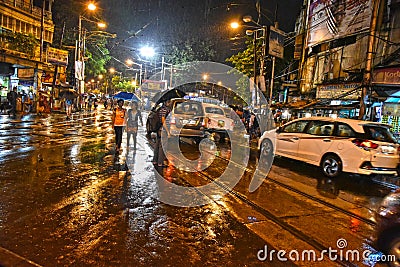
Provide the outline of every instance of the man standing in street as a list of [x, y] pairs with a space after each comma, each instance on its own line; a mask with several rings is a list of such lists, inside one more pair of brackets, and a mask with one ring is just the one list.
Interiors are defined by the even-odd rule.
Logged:
[[157, 137], [154, 152], [153, 164], [157, 164], [159, 168], [160, 167], [165, 167], [167, 166], [164, 161], [166, 161], [166, 156], [164, 150], [162, 148], [167, 146], [167, 141], [169, 134], [169, 130], [166, 121], [167, 117], [171, 110], [170, 106], [172, 101], [168, 100], [167, 101], [163, 103], [163, 105], [157, 112], [158, 117], [161, 123], [161, 127], [160, 128], [157, 132]]
[[7, 98], [9, 102], [10, 106], [11, 104], [11, 110], [8, 112], [9, 116], [12, 112], [13, 116], [16, 116], [17, 99], [18, 97], [17, 91], [17, 87], [14, 87], [12, 91], [11, 91], [7, 94]]

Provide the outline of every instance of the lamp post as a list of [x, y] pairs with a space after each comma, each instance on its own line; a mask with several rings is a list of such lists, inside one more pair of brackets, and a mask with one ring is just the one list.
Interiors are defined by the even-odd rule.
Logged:
[[[106, 26], [105, 22], [95, 21], [86, 18], [80, 14], [78, 20], [78, 39], [76, 44], [75, 65], [75, 77], [77, 81], [77, 85], [79, 94], [83, 94], [84, 92], [85, 65], [84, 60], [85, 49], [86, 31], [82, 26], [82, 21], [84, 20], [89, 22], [96, 23], [99, 28], [105, 28]], [[97, 7], [93, 3], [87, 5], [87, 10], [94, 11]]]
[[[173, 69], [173, 64], [165, 62], [164, 55], [162, 58], [162, 67], [161, 80], [164, 81], [165, 79], [165, 65], [169, 65], [170, 69], [170, 82], [169, 80], [170, 84], [170, 88], [172, 88]], [[168, 85], [167, 88], [168, 90]]]
[[[125, 61], [127, 62], [126, 63], [131, 70], [134, 70], [131, 67], [131, 65], [135, 65], [139, 66], [139, 96], [141, 99], [142, 95], [142, 87], [141, 89], [142, 83], [143, 66], [144, 65], [134, 62], [133, 60], [129, 59]], [[136, 76], [137, 78], [137, 73], [136, 72]], [[135, 78], [136, 81], [138, 79], [136, 78]]]
[[[267, 35], [267, 31], [266, 27], [259, 24], [253, 20], [251, 16], [244, 16], [242, 21], [246, 23], [251, 22], [257, 26], [245, 25], [241, 25], [237, 22], [232, 22], [230, 25], [231, 28], [236, 29], [242, 26], [244, 26], [251, 29], [246, 30], [246, 35], [253, 36], [253, 54], [254, 58], [253, 65], [253, 89], [255, 98], [253, 104], [255, 107], [259, 102], [259, 94], [257, 88], [257, 60], [258, 62], [257, 53], [257, 40], [262, 39], [262, 48], [260, 64], [260, 70], [259, 77], [263, 76], [263, 71], [265, 64], [266, 51], [267, 41], [266, 43]], [[260, 37], [257, 33], [261, 32]], [[265, 84], [261, 86], [264, 88]], [[264, 81], [261, 78], [260, 81]]]
[[133, 70], [131, 67], [131, 65], [137, 65], [139, 68], [139, 86], [143, 85], [142, 84], [142, 80], [143, 68], [143, 64], [141, 64], [137, 63], [130, 59], [126, 60], [126, 63], [129, 68]]

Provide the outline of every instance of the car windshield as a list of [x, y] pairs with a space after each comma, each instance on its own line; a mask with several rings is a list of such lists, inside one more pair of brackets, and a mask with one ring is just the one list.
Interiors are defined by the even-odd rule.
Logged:
[[215, 114], [224, 115], [224, 113], [222, 109], [214, 107], [206, 107], [205, 110], [206, 113], [210, 113]]
[[177, 102], [175, 105], [174, 109], [174, 113], [176, 114], [191, 115], [202, 115], [202, 110], [201, 103], [193, 102]]
[[380, 126], [373, 126], [365, 125], [367, 126], [363, 126], [367, 138], [372, 140], [386, 142], [393, 143], [397, 143], [397, 140], [390, 131], [388, 127]]

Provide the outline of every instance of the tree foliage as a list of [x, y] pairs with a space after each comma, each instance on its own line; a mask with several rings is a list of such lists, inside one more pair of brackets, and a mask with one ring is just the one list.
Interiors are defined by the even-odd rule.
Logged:
[[[237, 53], [226, 59], [226, 61], [232, 63], [233, 67], [245, 75], [236, 82], [237, 90], [243, 94], [241, 95], [248, 95], [247, 92], [249, 91], [250, 85], [249, 78], [254, 78], [254, 43], [253, 38], [247, 37], [245, 43], [246, 45], [246, 49]], [[256, 43], [256, 58], [258, 59], [256, 63], [256, 72], [258, 75], [258, 72], [263, 53], [262, 48], [262, 41], [258, 40]], [[249, 102], [249, 99], [245, 100]]]
[[33, 34], [30, 34], [26, 35], [22, 33], [5, 31], [0, 34], [0, 37], [4, 38], [6, 40], [6, 44], [9, 49], [21, 52], [26, 54], [32, 57], [35, 55], [35, 51], [39, 44], [39, 42], [35, 37]]
[[196, 68], [196, 62], [203, 61], [213, 61], [216, 55], [216, 51], [213, 44], [210, 40], [202, 40], [198, 38], [194, 37], [187, 40], [183, 42], [173, 44], [167, 52], [166, 58], [167, 62], [172, 64], [177, 67], [178, 67], [179, 71], [174, 74], [175, 84], [179, 84], [184, 81], [185, 81], [188, 76], [194, 74], [192, 73], [197, 73]]
[[86, 73], [90, 76], [94, 77], [107, 72], [105, 67], [107, 63], [111, 58], [108, 50], [106, 47], [106, 43], [107, 41], [105, 37], [97, 37], [91, 41], [87, 43], [87, 49], [85, 52], [85, 59], [86, 59], [85, 63]]
[[201, 40], [197, 38], [191, 38], [182, 43], [176, 43], [172, 45], [170, 49], [168, 49], [166, 58], [169, 63], [176, 65], [184, 64], [195, 61], [213, 61], [216, 55], [216, 52], [212, 42], [209, 40]]

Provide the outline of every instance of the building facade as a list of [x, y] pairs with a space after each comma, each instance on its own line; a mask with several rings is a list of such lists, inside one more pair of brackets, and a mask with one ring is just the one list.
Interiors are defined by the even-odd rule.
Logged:
[[0, 0], [0, 76], [1, 96], [4, 98], [9, 90], [16, 86], [19, 92], [31, 93], [37, 95], [39, 91], [49, 91], [48, 95], [54, 95], [54, 90], [55, 86], [65, 83], [65, 71], [68, 60], [68, 51], [63, 50], [52, 47], [54, 30], [54, 24], [52, 20], [52, 5], [54, 0]]
[[[364, 103], [367, 108], [366, 114], [369, 119], [375, 119], [377, 111], [382, 112], [384, 110], [373, 103], [380, 102], [384, 103], [387, 97], [400, 89], [399, 69], [400, 65], [400, 0], [306, 0], [304, 4], [305, 8], [298, 20], [295, 56], [299, 61], [299, 72], [297, 78], [299, 93], [310, 95], [328, 105], [332, 102], [336, 105], [360, 104]], [[352, 114], [357, 117], [358, 111]]]

